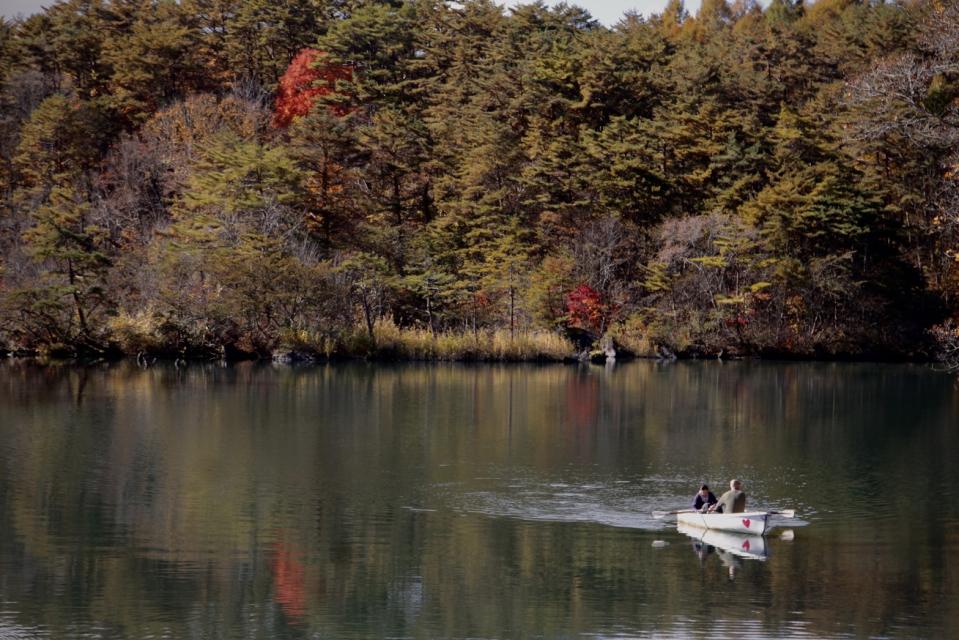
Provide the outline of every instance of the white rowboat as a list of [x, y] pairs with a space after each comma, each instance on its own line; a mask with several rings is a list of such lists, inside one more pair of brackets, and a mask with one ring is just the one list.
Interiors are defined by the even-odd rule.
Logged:
[[771, 514], [767, 512], [746, 512], [730, 514], [716, 513], [702, 513], [690, 511], [677, 513], [677, 523], [706, 530], [720, 530], [760, 536], [764, 535], [769, 529], [768, 522]]

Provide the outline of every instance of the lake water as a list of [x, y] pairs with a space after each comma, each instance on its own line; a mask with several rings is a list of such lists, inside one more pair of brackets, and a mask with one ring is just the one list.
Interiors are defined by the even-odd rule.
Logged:
[[[631, 363], [615, 366], [340, 365], [298, 369], [258, 365], [137, 368], [131, 365], [56, 368], [11, 362], [0, 364], [0, 638], [336, 638], [959, 637], [959, 390], [953, 377], [918, 365], [721, 362]], [[799, 518], [778, 521], [757, 560], [735, 554], [739, 539], [723, 548], [704, 545], [650, 514], [655, 509], [684, 508], [703, 480], [719, 492], [733, 475], [744, 480], [751, 507], [794, 508]]]

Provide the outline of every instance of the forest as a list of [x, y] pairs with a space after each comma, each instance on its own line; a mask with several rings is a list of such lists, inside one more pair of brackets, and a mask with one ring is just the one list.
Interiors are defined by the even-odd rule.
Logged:
[[612, 344], [622, 354], [694, 357], [870, 358], [959, 362], [959, 3], [937, 0], [704, 1], [695, 15], [673, 0], [659, 16], [628, 15], [608, 28], [574, 5], [535, 2], [506, 10], [490, 0], [65, 0], [29, 17], [0, 20], [0, 352], [55, 357], [282, 358], [561, 359]]

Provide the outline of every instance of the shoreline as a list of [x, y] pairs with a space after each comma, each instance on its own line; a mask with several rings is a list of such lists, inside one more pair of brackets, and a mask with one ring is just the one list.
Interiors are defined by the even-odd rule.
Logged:
[[228, 366], [247, 363], [281, 365], [292, 367], [306, 367], [333, 364], [361, 363], [378, 364], [466, 364], [489, 365], [586, 365], [599, 366], [644, 361], [666, 364], [677, 362], [721, 362], [808, 363], [888, 364], [936, 365], [942, 363], [932, 358], [908, 357], [890, 354], [789, 354], [785, 353], [732, 355], [720, 357], [681, 353], [669, 358], [650, 354], [619, 354], [615, 357], [591, 357], [573, 354], [559, 358], [541, 356], [526, 358], [464, 357], [457, 358], [435, 357], [403, 357], [384, 355], [344, 355], [300, 354], [290, 357], [286, 354], [271, 357], [226, 357], [216, 358], [185, 355], [181, 356], [113, 354], [96, 357], [90, 356], [53, 357], [35, 352], [13, 352], [0, 350], [0, 362], [30, 362], [43, 366], [83, 366], [129, 362], [144, 368], [160, 365], [186, 366], [200, 364], [218, 364]]

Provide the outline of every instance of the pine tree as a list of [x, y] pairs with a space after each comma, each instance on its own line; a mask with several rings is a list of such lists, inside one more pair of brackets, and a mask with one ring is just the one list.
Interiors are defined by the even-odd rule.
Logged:
[[21, 184], [33, 193], [42, 195], [47, 192], [56, 184], [74, 181], [84, 175], [94, 167], [109, 138], [108, 121], [96, 104], [84, 103], [56, 94], [44, 100], [31, 114], [20, 130], [20, 139], [13, 158], [14, 166], [21, 177]]
[[391, 281], [391, 271], [385, 260], [380, 256], [364, 252], [353, 252], [343, 257], [335, 266], [335, 272], [344, 279], [344, 283], [354, 305], [360, 310], [368, 337], [371, 342], [375, 339], [374, 330], [376, 322], [383, 316], [386, 308], [386, 293]]
[[234, 77], [253, 79], [269, 91], [274, 91], [281, 76], [298, 52], [312, 44], [325, 28], [329, 3], [315, 0], [246, 0], [235, 4], [224, 26], [225, 34], [223, 41]]
[[744, 208], [744, 213], [782, 248], [797, 256], [806, 256], [833, 251], [839, 252], [862, 247], [860, 243], [879, 223], [882, 213], [882, 200], [860, 188], [861, 177], [837, 152], [836, 143], [815, 120], [784, 108], [772, 136], [776, 145], [773, 156], [775, 181]]
[[436, 262], [435, 257], [436, 249], [432, 245], [429, 234], [420, 234], [412, 247], [406, 273], [399, 281], [399, 285], [417, 297], [421, 302], [413, 316], [418, 317], [425, 315], [426, 324], [432, 335], [436, 337], [438, 330], [447, 323], [449, 313], [455, 302], [455, 276], [441, 268]]
[[469, 147], [470, 122], [476, 117], [475, 111], [482, 104], [490, 105], [491, 97], [484, 92], [481, 78], [490, 73], [492, 52], [497, 34], [503, 27], [505, 20], [502, 8], [490, 0], [476, 0], [466, 3], [460, 8], [444, 5], [430, 15], [424, 30], [427, 35], [423, 37], [425, 57], [423, 61], [429, 70], [423, 82], [424, 100], [423, 120], [427, 127], [432, 144], [430, 150], [430, 161], [425, 168], [439, 192], [443, 190], [438, 183], [456, 172], [460, 157]]
[[597, 204], [596, 190], [603, 185], [595, 183], [596, 175], [591, 172], [579, 133], [550, 135], [543, 127], [534, 126], [521, 142], [522, 156], [516, 156], [519, 173], [518, 188], [522, 188], [522, 197], [513, 216], [520, 217], [540, 227], [543, 241], [548, 245], [569, 243], [595, 213], [594, 209]]
[[573, 257], [565, 252], [554, 255], [547, 255], [530, 274], [528, 287], [525, 292], [526, 306], [534, 323], [542, 328], [557, 329], [567, 324], [567, 296], [577, 285], [575, 274], [576, 266]]
[[635, 118], [648, 118], [665, 97], [667, 80], [663, 71], [674, 52], [674, 48], [652, 24], [644, 21], [628, 20], [610, 31], [596, 30], [579, 38], [583, 41], [578, 72], [580, 98], [575, 106], [590, 129], [601, 130], [611, 120], [618, 117]]
[[82, 98], [91, 99], [103, 94], [111, 72], [109, 64], [103, 55], [106, 35], [105, 25], [101, 16], [104, 2], [100, 0], [66, 0], [54, 5], [48, 12], [50, 19], [48, 35], [58, 69], [72, 77]]
[[683, 25], [689, 16], [684, 4], [683, 0], [669, 0], [664, 8], [663, 12], [655, 17], [654, 21], [661, 32], [667, 39], [675, 41], [681, 34]]
[[615, 117], [601, 131], [588, 133], [586, 150], [589, 164], [588, 172], [584, 177], [596, 192], [597, 203], [602, 211], [620, 215], [625, 218], [642, 224], [653, 224], [669, 213], [672, 188], [666, 164], [662, 158], [656, 158], [654, 133], [650, 129], [651, 123], [637, 118]]
[[129, 123], [140, 124], [161, 107], [192, 90], [203, 88], [206, 83], [202, 77], [201, 62], [196, 56], [198, 35], [189, 18], [176, 1], [162, 0], [139, 9], [128, 29], [116, 34], [105, 43], [102, 56], [112, 68], [109, 84], [112, 105]]
[[403, 275], [411, 238], [434, 216], [433, 186], [427, 164], [432, 141], [424, 117], [424, 81], [429, 71], [423, 41], [427, 36], [417, 28], [420, 23], [428, 23], [430, 15], [437, 10], [434, 2], [411, 2], [396, 6], [386, 3], [363, 3], [352, 6], [342, 20], [336, 20], [319, 40], [318, 48], [327, 53], [330, 64], [351, 69], [350, 77], [337, 80], [335, 90], [320, 100], [335, 113], [342, 114], [354, 147], [349, 154], [346, 149], [338, 157], [351, 159], [349, 169], [362, 176], [366, 189], [353, 191], [354, 210], [366, 214], [355, 226], [367, 225], [379, 231], [368, 238], [367, 249], [377, 244], [397, 274]]
[[804, 0], [772, 0], [765, 11], [766, 21], [773, 25], [787, 25], [795, 22], [802, 18], [805, 12]]
[[[72, 186], [61, 184], [54, 188], [47, 204], [40, 207], [33, 213], [33, 225], [23, 233], [23, 239], [31, 256], [43, 266], [45, 273], [35, 287], [21, 292], [21, 298], [29, 303], [24, 308], [25, 313], [37, 319], [38, 327], [48, 335], [76, 343], [83, 348], [103, 348], [98, 333], [103, 329], [103, 316], [109, 312], [111, 304], [104, 285], [106, 273], [111, 261], [106, 252], [106, 231], [90, 222], [90, 204], [82, 199]], [[57, 326], [57, 320], [66, 306], [73, 310], [65, 326]]]
[[518, 217], [513, 217], [500, 226], [498, 234], [487, 247], [483, 247], [485, 260], [482, 266], [482, 290], [500, 308], [505, 308], [511, 338], [514, 337], [524, 300], [522, 292], [528, 288], [528, 276], [533, 248], [532, 233], [526, 224]]
[[240, 84], [237, 80], [255, 77], [255, 72], [245, 69], [232, 54], [237, 49], [244, 51], [245, 47], [236, 45], [237, 36], [229, 23], [234, 19], [241, 4], [241, 0], [182, 0], [181, 5], [183, 11], [189, 16], [196, 30], [196, 49], [193, 53], [202, 64], [211, 83], [215, 86], [227, 87]]
[[53, 43], [53, 18], [47, 13], [37, 13], [30, 16], [17, 26], [11, 35], [10, 46], [13, 52], [20, 60], [24, 68], [32, 69], [45, 76], [50, 77], [60, 74], [61, 70]]
[[321, 243], [325, 253], [331, 254], [335, 246], [345, 247], [353, 245], [356, 231], [363, 218], [363, 198], [359, 197], [354, 187], [356, 176], [360, 175], [355, 133], [343, 119], [325, 108], [317, 108], [302, 118], [295, 119], [288, 132], [290, 137], [289, 152], [304, 172], [305, 203], [308, 211], [306, 225], [312, 235]]
[[0, 82], [5, 82], [11, 70], [17, 63], [18, 54], [14, 37], [16, 30], [14, 24], [10, 22], [4, 17], [0, 16]]
[[186, 189], [181, 198], [174, 208], [174, 214], [179, 223], [194, 225], [199, 221], [203, 228], [216, 227], [222, 230], [223, 238], [227, 243], [234, 242], [246, 232], [251, 230], [291, 241], [302, 232], [302, 209], [304, 198], [304, 175], [284, 147], [265, 146], [255, 141], [243, 140], [226, 131], [205, 150], [195, 164]]

